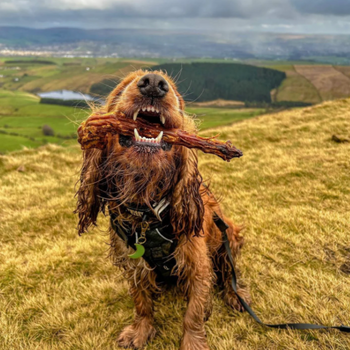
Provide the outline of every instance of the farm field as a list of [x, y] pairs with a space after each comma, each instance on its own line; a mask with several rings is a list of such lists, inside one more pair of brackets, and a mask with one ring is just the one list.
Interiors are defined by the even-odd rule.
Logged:
[[290, 66], [283, 66], [287, 77], [278, 88], [275, 97], [276, 101], [301, 101], [313, 103], [318, 103], [322, 101], [333, 100], [350, 96], [350, 71], [348, 66], [317, 65], [317, 64], [310, 65], [298, 64]]
[[[24, 147], [37, 147], [47, 143], [66, 145], [74, 144], [76, 127], [89, 113], [76, 108], [54, 105], [39, 104], [39, 99], [35, 94], [39, 92], [66, 89], [88, 93], [99, 87], [98, 91], [107, 91], [101, 95], [105, 97], [110, 88], [129, 72], [135, 69], [144, 68], [152, 69], [154, 65], [169, 62], [165, 59], [143, 60], [108, 58], [48, 58], [38, 59], [32, 58], [0, 57], [0, 153], [22, 149]], [[346, 66], [338, 66], [311, 64], [306, 62], [248, 61], [249, 63], [264, 67], [276, 69], [285, 72], [287, 76], [280, 86], [273, 91], [273, 101], [277, 102], [286, 101], [303, 102], [316, 104], [326, 100], [350, 96], [350, 68]], [[190, 114], [194, 114], [199, 121], [201, 130], [226, 125], [263, 114], [267, 111], [263, 108], [237, 108], [243, 101], [218, 101], [196, 102], [196, 97], [188, 90], [188, 106], [187, 110]], [[41, 129], [45, 124], [50, 126], [55, 131], [55, 136], [44, 136]], [[181, 79], [181, 71], [169, 72], [178, 79]], [[214, 60], [213, 63], [223, 63], [227, 61]], [[212, 62], [209, 60], [198, 60], [198, 62]], [[191, 60], [183, 60], [184, 64]]]
[[[88, 114], [88, 112], [77, 108], [54, 105], [39, 104], [39, 98], [32, 94], [16, 91], [0, 90], [0, 104], [1, 108], [0, 113], [0, 153], [4, 153], [22, 149], [24, 147], [34, 148], [49, 143], [53, 143], [61, 145], [76, 144], [76, 132], [77, 126]], [[48, 125], [54, 130], [55, 136], [44, 136], [42, 129], [44, 125]]]
[[[212, 191], [221, 198], [223, 209], [236, 223], [246, 225], [243, 232], [246, 241], [239, 264], [246, 284], [250, 287], [254, 309], [263, 320], [270, 323], [293, 322], [310, 322], [331, 325], [349, 324], [350, 302], [350, 236], [349, 143], [338, 144], [331, 140], [332, 135], [350, 138], [350, 99], [323, 103], [309, 108], [293, 110], [246, 120], [236, 124], [216, 129], [223, 139], [229, 139], [244, 152], [244, 156], [229, 163], [213, 156], [200, 154], [199, 164], [203, 177], [211, 181]], [[98, 227], [81, 237], [76, 233], [77, 218], [72, 214], [75, 204], [74, 187], [79, 175], [81, 153], [78, 146], [47, 145], [33, 150], [23, 150], [0, 156], [0, 240], [1, 244], [0, 286], [1, 290], [0, 307], [0, 349], [18, 350], [118, 349], [116, 339], [123, 327], [131, 323], [133, 316], [133, 306], [122, 271], [113, 266], [108, 257], [108, 218], [101, 216]], [[335, 331], [287, 331], [268, 329], [259, 326], [245, 313], [237, 313], [228, 309], [219, 297], [215, 297], [213, 314], [205, 326], [211, 350], [270, 350], [281, 349], [304, 350], [350, 349], [349, 335]], [[155, 316], [156, 338], [146, 346], [146, 350], [178, 350], [182, 331], [182, 319], [186, 306], [183, 298], [170, 292], [157, 301]], [[16, 171], [22, 165], [24, 172]], [[202, 134], [212, 135], [211, 130]]]
[[[56, 105], [39, 104], [39, 98], [31, 94], [19, 91], [0, 90], [0, 153], [4, 153], [22, 149], [24, 147], [34, 148], [48, 143], [52, 143], [66, 146], [76, 144], [76, 130], [78, 126], [89, 114], [89, 110]], [[201, 130], [219, 126], [231, 124], [245, 119], [254, 117], [265, 113], [265, 109], [246, 109], [210, 108], [195, 107], [186, 109], [188, 113], [195, 115]], [[56, 136], [45, 136], [42, 131], [43, 125], [49, 125], [54, 131]]]
[[324, 100], [328, 100], [335, 99], [347, 96], [350, 96], [350, 78], [345, 75], [336, 69], [332, 66], [325, 66], [321, 65], [309, 66], [299, 65], [295, 67], [296, 72], [305, 77], [308, 81], [312, 83], [319, 93], [323, 101]]
[[[87, 93], [94, 89], [94, 85], [100, 83], [108, 88], [113, 86], [130, 71], [141, 68], [150, 70], [155, 65], [172, 62], [166, 59], [143, 60], [115, 58], [49, 58], [43, 59], [8, 57], [0, 57], [0, 88], [10, 90], [17, 90], [35, 93], [54, 90], [65, 89]], [[311, 62], [283, 61], [270, 61], [248, 60], [243, 63], [269, 68], [285, 72], [287, 77], [276, 91], [275, 101], [296, 101], [316, 103], [326, 100], [350, 96], [350, 66], [342, 66], [322, 65]], [[188, 59], [177, 61], [181, 63], [200, 62], [207, 62], [227, 64], [226, 60], [214, 60]], [[170, 71], [171, 75], [181, 78], [181, 68], [180, 71]], [[189, 101], [194, 101], [198, 96], [190, 96]]]
[[301, 101], [310, 103], [315, 104], [322, 102], [322, 98], [319, 92], [314, 85], [303, 76], [296, 71], [294, 67], [292, 67], [286, 71], [287, 78], [285, 79], [277, 90], [275, 97], [275, 101]]

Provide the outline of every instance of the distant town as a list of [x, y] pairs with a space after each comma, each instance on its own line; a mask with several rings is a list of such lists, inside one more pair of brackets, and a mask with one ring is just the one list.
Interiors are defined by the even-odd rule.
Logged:
[[0, 56], [78, 57], [117, 57], [160, 58], [205, 58], [235, 60], [257, 59], [306, 61], [342, 65], [350, 64], [350, 35], [307, 35], [264, 33], [204, 33], [177, 31], [164, 31], [111, 29], [89, 30], [70, 28], [35, 29], [15, 27], [0, 27]]

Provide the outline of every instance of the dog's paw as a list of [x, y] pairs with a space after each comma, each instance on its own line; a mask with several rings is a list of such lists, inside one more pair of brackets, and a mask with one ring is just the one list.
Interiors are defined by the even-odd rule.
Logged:
[[[236, 294], [235, 294], [233, 290], [225, 293], [223, 298], [225, 303], [233, 309], [238, 311], [240, 312], [244, 312], [245, 310], [244, 308], [238, 299]], [[251, 299], [250, 294], [247, 289], [239, 288], [238, 291], [239, 296], [249, 305], [251, 304]]]
[[118, 338], [118, 343], [120, 347], [128, 348], [141, 349], [146, 345], [147, 341], [151, 340], [155, 337], [156, 332], [155, 328], [147, 321], [140, 321], [142, 322], [132, 324], [132, 325], [125, 327], [121, 333]]
[[197, 334], [195, 335], [189, 332], [185, 332], [183, 338], [181, 342], [180, 350], [210, 350], [209, 346], [207, 344], [205, 332], [204, 331], [202, 335]]

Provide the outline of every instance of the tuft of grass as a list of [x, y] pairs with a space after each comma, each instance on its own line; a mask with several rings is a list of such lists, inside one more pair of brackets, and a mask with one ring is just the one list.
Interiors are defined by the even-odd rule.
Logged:
[[[229, 139], [245, 153], [243, 158], [228, 163], [209, 155], [200, 155], [200, 168], [205, 180], [210, 181], [213, 192], [220, 197], [224, 210], [236, 223], [245, 225], [244, 235], [246, 242], [239, 265], [245, 281], [250, 287], [253, 300], [253, 307], [262, 319], [270, 323], [293, 322], [311, 322], [332, 325], [349, 324], [350, 302], [349, 278], [350, 250], [350, 235], [349, 144], [338, 144], [331, 141], [331, 135], [350, 135], [350, 98], [304, 109], [263, 116], [218, 129], [222, 139]], [[122, 272], [107, 259], [108, 241], [107, 230], [108, 218], [100, 217], [98, 228], [79, 238], [75, 229], [77, 221], [72, 212], [74, 208], [74, 185], [78, 178], [81, 161], [79, 146], [65, 147], [50, 145], [33, 150], [27, 149], [0, 157], [0, 231], [1, 237], [0, 264], [0, 349], [117, 349], [116, 338], [121, 329], [133, 320], [133, 307]], [[259, 326], [245, 313], [239, 314], [230, 310], [216, 296], [212, 318], [205, 324], [211, 350], [290, 349], [350, 349], [350, 336], [334, 331], [284, 331], [268, 329]], [[147, 350], [174, 350], [179, 348], [185, 303], [181, 297], [167, 293], [156, 303], [155, 321], [158, 332], [156, 338], [146, 346]], [[25, 168], [24, 172], [16, 171], [22, 164]]]

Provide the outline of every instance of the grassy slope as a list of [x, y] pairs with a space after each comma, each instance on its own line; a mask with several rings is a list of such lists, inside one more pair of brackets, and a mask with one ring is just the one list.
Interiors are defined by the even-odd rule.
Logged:
[[295, 68], [296, 72], [304, 77], [315, 86], [320, 95], [323, 100], [329, 100], [347, 97], [350, 95], [350, 81], [349, 77], [344, 74], [340, 71], [329, 65], [316, 65], [312, 66], [296, 65]]
[[276, 101], [301, 101], [311, 103], [318, 103], [322, 101], [322, 99], [317, 89], [304, 77], [296, 72], [292, 66], [291, 70], [286, 71], [287, 77], [282, 83], [280, 87], [277, 90], [276, 98], [275, 96]]
[[[239, 263], [246, 281], [250, 286], [256, 312], [267, 322], [321, 322], [327, 324], [349, 324], [350, 300], [349, 282], [350, 264], [350, 237], [349, 144], [336, 144], [329, 140], [333, 134], [350, 136], [350, 100], [342, 100], [303, 110], [296, 110], [249, 120], [233, 126], [221, 128], [221, 136], [232, 140], [245, 154], [242, 159], [227, 163], [208, 155], [200, 155], [201, 171], [206, 179], [212, 179], [212, 190], [221, 197], [225, 210], [236, 222], [245, 224], [246, 245]], [[74, 206], [74, 184], [77, 179], [81, 155], [78, 147], [46, 146], [37, 150], [27, 150], [0, 157], [0, 230], [1, 234], [0, 267], [1, 296], [0, 301], [0, 349], [116, 349], [115, 340], [122, 328], [133, 319], [133, 306], [121, 271], [113, 267], [107, 257], [107, 219], [101, 217], [99, 228], [79, 238], [75, 232], [76, 218], [72, 213]], [[237, 314], [227, 309], [220, 299], [216, 299], [213, 314], [206, 326], [210, 345], [212, 350], [291, 349], [349, 349], [350, 337], [338, 332], [268, 330], [260, 327], [246, 314]], [[157, 337], [146, 349], [178, 350], [185, 303], [169, 293], [157, 303], [156, 312]], [[27, 170], [23, 173], [15, 171], [22, 163]]]

